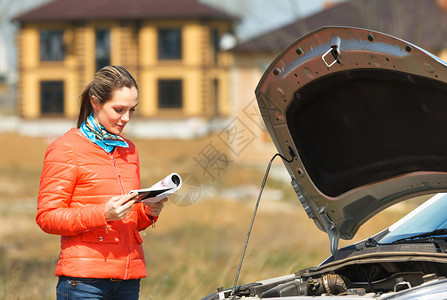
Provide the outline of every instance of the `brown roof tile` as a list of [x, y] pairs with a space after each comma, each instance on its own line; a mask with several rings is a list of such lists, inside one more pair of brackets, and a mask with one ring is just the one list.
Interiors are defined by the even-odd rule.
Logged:
[[56, 0], [13, 18], [15, 21], [22, 22], [57, 21], [75, 21], [98, 20], [108, 20], [112, 19], [125, 20], [137, 20], [169, 18], [189, 18], [212, 19], [235, 20], [235, 17], [228, 14], [222, 11], [201, 3], [196, 0]]

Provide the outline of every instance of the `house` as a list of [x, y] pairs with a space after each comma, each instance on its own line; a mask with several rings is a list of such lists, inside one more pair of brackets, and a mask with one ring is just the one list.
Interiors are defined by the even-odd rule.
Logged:
[[[20, 26], [17, 38], [19, 67], [18, 96], [19, 115], [25, 123], [35, 120], [56, 122], [60, 120], [74, 120], [78, 113], [78, 97], [99, 68], [106, 65], [123, 65], [133, 74], [139, 85], [139, 105], [136, 119], [162, 122], [153, 128], [159, 130], [165, 128], [163, 121], [169, 121], [171, 131], [194, 135], [194, 131], [204, 127], [207, 121], [230, 115], [229, 77], [233, 61], [231, 53], [221, 50], [219, 44], [222, 37], [233, 32], [235, 17], [195, 0], [55, 0], [15, 17]], [[146, 126], [141, 132], [148, 132]], [[190, 120], [203, 120], [196, 123]], [[170, 132], [158, 132], [166, 135]]]
[[268, 66], [280, 52], [297, 39], [311, 31], [324, 26], [348, 26], [366, 28], [390, 34], [405, 40], [423, 48], [446, 60], [447, 60], [447, 0], [352, 0], [338, 3], [306, 18], [297, 20], [287, 25], [236, 45], [231, 51], [234, 56], [234, 66], [232, 90], [232, 98], [235, 104], [235, 110], [240, 111], [239, 115], [244, 116], [242, 123], [251, 125], [252, 135], [258, 137], [239, 155], [239, 159], [246, 162], [267, 160], [275, 151], [266, 130], [254, 124], [262, 124], [262, 122], [254, 122], [256, 116], [246, 112], [253, 112], [256, 105], [254, 91], [257, 84]]

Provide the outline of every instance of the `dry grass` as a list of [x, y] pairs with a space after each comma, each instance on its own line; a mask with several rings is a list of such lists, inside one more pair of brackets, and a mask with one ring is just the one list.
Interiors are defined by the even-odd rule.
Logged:
[[[147, 229], [143, 235], [149, 277], [142, 281], [140, 299], [198, 299], [214, 291], [219, 286], [232, 287], [257, 194], [257, 188], [262, 181], [264, 168], [250, 169], [233, 163], [213, 182], [202, 173], [194, 163], [193, 157], [213, 138], [208, 137], [193, 141], [135, 141], [140, 151], [143, 182], [152, 182], [173, 170], [186, 171], [196, 175], [202, 186], [203, 194], [199, 201], [190, 207], [179, 207], [171, 203], [166, 206], [156, 228]], [[59, 249], [59, 237], [43, 233], [34, 223], [35, 203], [43, 157], [49, 140], [25, 137], [12, 134], [0, 134], [1, 153], [0, 162], [0, 299], [55, 299], [55, 289], [56, 279], [53, 275]], [[329, 255], [328, 238], [314, 226], [313, 222], [306, 217], [288, 182], [270, 178], [256, 220], [238, 283], [246, 283], [256, 280], [292, 273], [298, 269], [316, 264]], [[408, 208], [401, 206], [396, 209], [387, 211], [362, 227], [356, 240], [363, 239], [401, 217]], [[254, 192], [248, 192], [236, 200], [223, 197], [225, 189], [238, 185], [253, 187]], [[205, 193], [210, 186], [216, 193]], [[345, 245], [354, 241], [341, 242]], [[282, 193], [278, 200], [278, 190]]]

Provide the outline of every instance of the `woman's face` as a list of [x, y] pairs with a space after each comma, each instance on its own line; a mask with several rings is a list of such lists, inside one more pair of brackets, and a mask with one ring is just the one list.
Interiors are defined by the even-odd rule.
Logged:
[[130, 88], [124, 87], [114, 91], [112, 94], [112, 98], [101, 105], [92, 100], [92, 105], [95, 111], [94, 115], [95, 119], [109, 131], [114, 134], [121, 134], [125, 126], [131, 118], [134, 111], [138, 103], [138, 90], [134, 87]]

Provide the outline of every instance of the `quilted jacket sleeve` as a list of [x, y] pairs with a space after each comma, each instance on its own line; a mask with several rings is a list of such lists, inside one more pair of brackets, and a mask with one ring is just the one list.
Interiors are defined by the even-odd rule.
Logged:
[[138, 213], [139, 217], [138, 226], [138, 230], [140, 231], [145, 229], [156, 222], [158, 220], [158, 216], [156, 217], [150, 216], [145, 213], [144, 205], [142, 204], [136, 204], [135, 206], [139, 205], [138, 206]]
[[51, 234], [66, 235], [75, 235], [87, 231], [107, 226], [104, 215], [104, 204], [90, 205], [74, 208], [70, 207], [71, 197], [75, 187], [77, 176], [77, 169], [76, 158], [72, 148], [68, 143], [59, 142], [51, 144], [48, 148], [45, 156], [43, 169], [41, 177], [37, 209], [36, 221], [43, 231]]

